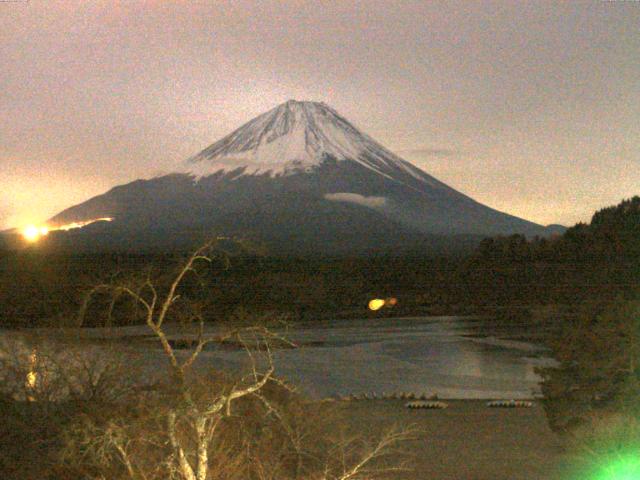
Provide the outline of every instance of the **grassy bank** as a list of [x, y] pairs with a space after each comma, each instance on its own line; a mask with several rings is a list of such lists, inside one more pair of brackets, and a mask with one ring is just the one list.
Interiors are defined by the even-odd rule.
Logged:
[[366, 401], [337, 402], [337, 405], [352, 430], [374, 435], [395, 424], [407, 425], [412, 424], [421, 432], [404, 447], [410, 454], [414, 471], [398, 473], [397, 478], [409, 480], [550, 480], [561, 478], [560, 471], [569, 458], [563, 452], [563, 444], [560, 438], [549, 430], [541, 404], [534, 404], [534, 408], [512, 409], [488, 409], [484, 401], [468, 400], [447, 401], [449, 408], [440, 410], [412, 410], [405, 408], [403, 400], [370, 400]]

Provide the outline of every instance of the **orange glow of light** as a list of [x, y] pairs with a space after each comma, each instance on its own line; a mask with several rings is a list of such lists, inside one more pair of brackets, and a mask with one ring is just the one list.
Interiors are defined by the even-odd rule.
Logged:
[[22, 234], [25, 239], [29, 242], [36, 242], [40, 237], [48, 234], [49, 230], [47, 227], [38, 227], [34, 225], [29, 225], [23, 229]]
[[393, 297], [389, 298], [386, 301], [387, 306], [392, 307], [396, 305], [397, 303], [397, 298]]
[[21, 230], [22, 236], [27, 242], [34, 243], [41, 239], [41, 237], [48, 235], [52, 231], [67, 231], [73, 229], [80, 228], [99, 221], [113, 221], [113, 217], [103, 217], [101, 218], [93, 219], [85, 221], [74, 222], [67, 224], [54, 227], [45, 225], [41, 226], [29, 225]]
[[90, 224], [100, 221], [104, 221], [109, 222], [113, 221], [113, 217], [101, 217], [103, 218], [98, 218], [85, 221], [73, 222], [69, 224], [59, 226], [54, 228], [53, 230], [58, 230], [67, 231], [72, 229], [81, 228]]
[[29, 389], [33, 389], [36, 387], [37, 377], [36, 366], [37, 368], [37, 352], [35, 348], [31, 354], [29, 358], [30, 362], [30, 370], [27, 374], [26, 379], [26, 385]]
[[372, 311], [376, 311], [383, 307], [385, 304], [385, 300], [381, 299], [372, 299], [368, 304], [368, 308]]
[[27, 374], [27, 386], [30, 388], [35, 388], [37, 379], [37, 373], [32, 371]]

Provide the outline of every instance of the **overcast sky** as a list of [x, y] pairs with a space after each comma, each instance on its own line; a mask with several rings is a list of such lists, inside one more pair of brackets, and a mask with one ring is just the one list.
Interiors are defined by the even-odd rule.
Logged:
[[640, 192], [640, 1], [553, 2], [293, 1], [65, 0], [0, 1], [0, 228], [44, 221], [58, 211], [122, 183], [173, 170], [176, 165], [250, 119], [288, 99], [325, 101], [367, 134], [451, 186], [492, 207], [544, 224], [586, 221], [595, 210]]

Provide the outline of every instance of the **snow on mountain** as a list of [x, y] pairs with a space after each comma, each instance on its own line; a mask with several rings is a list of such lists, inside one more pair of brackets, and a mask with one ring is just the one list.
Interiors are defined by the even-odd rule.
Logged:
[[399, 157], [359, 130], [324, 103], [290, 100], [250, 121], [182, 164], [181, 172], [127, 183], [65, 210], [49, 220], [48, 225], [56, 226], [106, 217], [114, 219], [107, 225], [94, 225], [65, 236], [56, 236], [60, 242], [67, 241], [74, 249], [107, 248], [143, 249], [148, 248], [186, 248], [214, 234], [255, 240], [278, 252], [325, 252], [395, 251], [400, 248], [448, 248], [451, 236], [474, 237], [520, 233], [530, 236], [547, 234], [545, 227], [490, 208], [455, 190]]
[[359, 130], [329, 106], [321, 102], [290, 100], [257, 117], [207, 148], [187, 161], [187, 170], [199, 177], [210, 175], [220, 170], [232, 170], [245, 166], [244, 174], [266, 173], [276, 176], [311, 170], [318, 167], [325, 159], [330, 158], [338, 161], [351, 160], [385, 177], [394, 179], [394, 172], [400, 170], [423, 182], [433, 184], [432, 179], [409, 163], [400, 158]]

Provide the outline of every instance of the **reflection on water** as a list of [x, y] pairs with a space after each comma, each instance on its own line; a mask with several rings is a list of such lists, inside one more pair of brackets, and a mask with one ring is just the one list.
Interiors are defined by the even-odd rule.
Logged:
[[[437, 394], [442, 398], [530, 398], [539, 392], [538, 377], [534, 371], [535, 366], [549, 363], [549, 359], [541, 358], [539, 347], [521, 342], [508, 342], [467, 337], [469, 323], [460, 319], [442, 318], [387, 319], [344, 321], [298, 328], [289, 333], [289, 338], [303, 346], [299, 349], [278, 351], [274, 354], [278, 373], [316, 398], [339, 394], [374, 392], [408, 392]], [[244, 360], [243, 352], [211, 351], [206, 354], [207, 362], [239, 366]]]
[[[322, 398], [338, 394], [344, 395], [373, 392], [377, 394], [407, 392], [430, 395], [435, 394], [443, 398], [519, 399], [530, 398], [539, 392], [538, 377], [534, 372], [535, 367], [552, 363], [540, 348], [527, 343], [469, 336], [473, 326], [469, 320], [452, 317], [423, 317], [419, 318], [352, 320], [300, 326], [288, 332], [286, 336], [302, 347], [295, 349], [283, 349], [273, 352], [278, 374], [314, 397]], [[202, 352], [197, 364], [203, 367], [242, 369], [247, 365], [246, 352], [228, 345], [223, 348], [214, 348]], [[149, 379], [166, 367], [166, 359], [155, 341], [149, 343], [147, 352], [144, 357]], [[112, 333], [127, 343], [134, 337], [151, 338], [145, 326], [118, 329]], [[85, 334], [99, 338], [106, 334], [103, 329], [87, 329]], [[27, 377], [27, 383], [35, 386], [39, 380], [32, 367], [33, 375]], [[180, 334], [172, 335], [172, 341], [180, 341]], [[30, 358], [35, 365], [36, 355]], [[179, 355], [188, 353], [178, 350]]]

